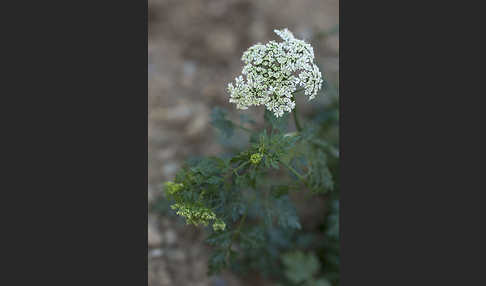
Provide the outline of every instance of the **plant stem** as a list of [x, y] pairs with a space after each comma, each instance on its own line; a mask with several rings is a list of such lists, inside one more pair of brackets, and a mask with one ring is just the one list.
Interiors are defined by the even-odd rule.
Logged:
[[288, 164], [282, 163], [285, 167], [293, 173], [306, 187], [309, 187], [309, 185], [306, 178], [310, 173], [310, 172], [304, 175], [299, 174], [293, 167]]
[[226, 260], [229, 265], [229, 257], [231, 250], [232, 245], [237, 236], [240, 232], [240, 230], [246, 219], [247, 215], [247, 211], [246, 210], [237, 228], [233, 234], [231, 241], [227, 249], [225, 260]]
[[247, 161], [243, 163], [237, 167], [233, 169], [233, 173], [238, 176], [239, 176], [238, 171], [241, 167], [242, 168], [248, 164], [249, 164], [249, 161]]
[[[294, 108], [293, 115], [294, 120], [297, 130], [297, 131], [301, 132], [302, 130], [302, 128], [298, 117], [297, 104], [296, 104]], [[304, 90], [304, 87], [293, 92], [294, 97], [293, 98], [296, 103], [296, 100], [295, 95], [300, 92]]]
[[303, 176], [297, 172], [294, 168], [289, 165], [285, 164], [286, 167], [296, 176], [301, 180], [303, 181], [305, 180], [304, 176]]
[[237, 176], [239, 176], [238, 171], [240, 169], [244, 167], [250, 163], [250, 161], [245, 161], [245, 162], [238, 166], [234, 168], [230, 168], [232, 169], [228, 170], [228, 173], [224, 175], [224, 178], [226, 178], [231, 175], [233, 174]]
[[300, 132], [302, 131], [302, 126], [301, 128], [300, 122], [298, 118], [297, 111], [297, 105], [296, 105], [293, 112], [293, 116], [297, 131]]

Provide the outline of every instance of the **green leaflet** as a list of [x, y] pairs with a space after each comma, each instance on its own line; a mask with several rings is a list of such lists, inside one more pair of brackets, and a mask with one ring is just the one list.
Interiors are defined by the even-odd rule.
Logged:
[[212, 254], [209, 259], [208, 266], [208, 275], [212, 275], [218, 273], [225, 267], [226, 267], [226, 251], [223, 249], [216, 249]]
[[216, 107], [212, 110], [211, 117], [211, 125], [217, 129], [227, 138], [231, 137], [234, 133], [234, 124], [230, 120], [226, 119], [227, 113], [227, 111], [221, 108], [217, 107]]
[[279, 198], [285, 195], [287, 195], [290, 189], [290, 186], [288, 185], [275, 185], [271, 187], [271, 191], [270, 191], [272, 196], [276, 198]]
[[317, 257], [313, 253], [307, 254], [299, 251], [288, 253], [282, 256], [282, 261], [286, 269], [285, 274], [288, 280], [295, 284], [299, 284], [305, 282], [312, 281], [314, 277], [318, 272], [320, 268], [320, 263]]
[[226, 248], [228, 247], [231, 241], [231, 237], [233, 233], [232, 231], [225, 231], [223, 232], [213, 232], [206, 240], [207, 243], [211, 245]]
[[301, 225], [294, 206], [287, 195], [286, 195], [276, 200], [275, 209], [274, 208], [275, 214], [277, 218], [278, 225], [284, 228], [288, 228], [301, 229]]
[[272, 226], [275, 219], [277, 225], [285, 229], [301, 229], [301, 225], [294, 206], [288, 196], [289, 195], [281, 195], [277, 198], [273, 198], [267, 199], [267, 203], [263, 206], [265, 210], [265, 224], [268, 226]]
[[318, 193], [324, 193], [328, 191], [332, 191], [334, 188], [334, 181], [331, 173], [328, 166], [327, 161], [327, 157], [324, 152], [320, 150], [316, 150], [309, 159], [310, 173], [308, 181], [310, 187], [313, 192]]

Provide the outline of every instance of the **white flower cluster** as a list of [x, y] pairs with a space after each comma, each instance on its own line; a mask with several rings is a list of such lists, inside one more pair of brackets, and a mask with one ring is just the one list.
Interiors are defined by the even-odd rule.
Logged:
[[295, 102], [292, 93], [296, 91], [298, 87], [302, 87], [310, 101], [315, 97], [322, 85], [322, 75], [317, 66], [313, 63], [314, 59], [314, 52], [311, 45], [301, 40], [295, 38], [291, 32], [287, 29], [275, 30], [273, 31], [285, 41], [281, 42], [270, 41], [266, 44], [256, 44], [243, 53], [242, 60], [245, 64], [242, 71], [242, 75], [246, 76], [246, 81], [241, 75], [235, 78], [235, 84], [229, 82], [228, 87], [231, 103], [236, 103], [238, 109], [246, 109], [251, 106], [265, 105], [268, 110], [274, 113], [275, 117], [281, 117], [285, 112], [291, 112], [295, 106]]

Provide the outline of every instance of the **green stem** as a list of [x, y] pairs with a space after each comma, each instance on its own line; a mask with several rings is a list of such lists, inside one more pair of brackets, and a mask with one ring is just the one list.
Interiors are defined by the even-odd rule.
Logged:
[[294, 168], [289, 165], [285, 164], [286, 167], [297, 177], [301, 180], [303, 181], [305, 180], [304, 176], [303, 176], [297, 172]]
[[287, 164], [282, 163], [285, 167], [293, 173], [306, 187], [309, 187], [308, 183], [306, 179], [306, 178], [310, 173], [310, 172], [305, 175], [302, 175], [297, 172], [293, 167]]
[[231, 175], [234, 174], [238, 176], [239, 176], [238, 172], [237, 171], [250, 163], [250, 161], [247, 161], [238, 166], [229, 170], [228, 169], [228, 173], [224, 175], [224, 178], [226, 178]]
[[301, 128], [300, 122], [298, 118], [297, 111], [297, 105], [296, 105], [293, 112], [293, 116], [297, 131], [300, 132], [302, 131], [302, 126]]
[[309, 141], [318, 147], [319, 147], [330, 152], [330, 154], [337, 158], [339, 158], [339, 152], [335, 147], [328, 143], [327, 142], [315, 139]]
[[231, 250], [232, 245], [235, 240], [237, 236], [240, 232], [241, 228], [245, 221], [247, 216], [247, 213], [246, 210], [237, 228], [233, 234], [233, 235], [230, 242], [229, 246], [228, 246], [226, 254], [225, 259], [229, 265], [229, 257]]
[[249, 161], [247, 161], [245, 162], [239, 166], [234, 169], [233, 168], [233, 173], [238, 176], [239, 176], [238, 171], [239, 169], [247, 165], [248, 163], [249, 165]]
[[[297, 104], [296, 104], [294, 108], [293, 115], [294, 120], [297, 130], [297, 131], [301, 132], [302, 130], [302, 128], [298, 117]], [[304, 88], [301, 88], [293, 92], [294, 97], [293, 98], [296, 103], [296, 100], [295, 95], [300, 92], [304, 90]]]

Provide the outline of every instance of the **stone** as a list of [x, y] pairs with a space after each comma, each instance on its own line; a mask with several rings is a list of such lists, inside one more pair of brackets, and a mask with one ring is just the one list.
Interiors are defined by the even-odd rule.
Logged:
[[152, 220], [149, 220], [148, 227], [148, 246], [151, 247], [156, 247], [160, 245], [162, 241], [162, 238], [155, 224]]
[[225, 29], [219, 29], [221, 30], [211, 32], [206, 35], [206, 43], [209, 49], [215, 54], [222, 56], [232, 56], [237, 48], [237, 39], [233, 31]]
[[163, 249], [159, 248], [154, 249], [150, 250], [149, 255], [150, 258], [158, 258], [163, 256], [164, 254], [164, 253]]
[[209, 113], [207, 109], [200, 107], [202, 108], [197, 108], [193, 118], [192, 119], [186, 128], [186, 133], [189, 137], [193, 137], [199, 135], [204, 131], [206, 131], [206, 132], [210, 130], [209, 119]]
[[149, 184], [148, 189], [148, 194], [147, 192], [148, 198], [148, 203], [151, 204], [154, 202], [155, 196], [153, 189]]
[[179, 164], [175, 162], [166, 162], [168, 163], [163, 163], [162, 170], [162, 174], [163, 174], [165, 178], [170, 179], [168, 178], [173, 178], [179, 168]]
[[171, 229], [167, 229], [164, 233], [164, 240], [167, 245], [173, 245], [177, 240], [177, 235], [175, 231]]
[[173, 249], [169, 251], [168, 251], [167, 255], [170, 260], [183, 261], [186, 259], [186, 256], [185, 252], [180, 249]]
[[334, 52], [339, 53], [339, 35], [337, 34], [338, 35], [334, 35], [327, 38], [326, 41], [327, 46]]

